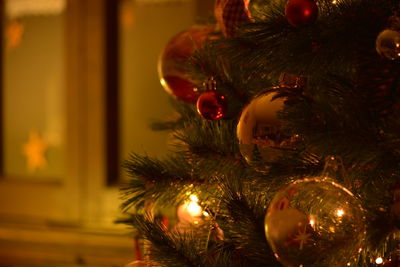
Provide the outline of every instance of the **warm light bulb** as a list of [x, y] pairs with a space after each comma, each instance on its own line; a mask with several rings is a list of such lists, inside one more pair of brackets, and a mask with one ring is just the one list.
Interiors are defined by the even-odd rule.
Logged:
[[197, 196], [192, 194], [191, 196], [190, 194], [190, 200], [194, 202], [198, 202], [199, 200]]
[[339, 209], [336, 211], [336, 214], [338, 217], [342, 217], [344, 214], [344, 210], [343, 209]]
[[315, 221], [312, 219], [311, 218], [309, 222], [312, 227], [314, 227]]
[[200, 206], [194, 201], [190, 201], [192, 202], [189, 202], [187, 206], [187, 210], [191, 216], [196, 217], [201, 215], [202, 214], [202, 210]]
[[381, 257], [377, 257], [379, 258], [376, 258], [375, 262], [377, 263], [375, 264], [382, 264], [383, 263], [383, 259]]

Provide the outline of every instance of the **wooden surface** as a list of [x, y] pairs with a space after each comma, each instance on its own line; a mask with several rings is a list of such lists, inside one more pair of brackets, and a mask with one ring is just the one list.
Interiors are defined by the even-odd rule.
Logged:
[[52, 229], [28, 227], [8, 227], [3, 225], [0, 229], [0, 267], [22, 267], [39, 266], [43, 267], [82, 266], [96, 266], [100, 267], [123, 266], [134, 259], [134, 245], [133, 238], [125, 231], [106, 232], [99, 230], [90, 230], [79, 228], [52, 228]]

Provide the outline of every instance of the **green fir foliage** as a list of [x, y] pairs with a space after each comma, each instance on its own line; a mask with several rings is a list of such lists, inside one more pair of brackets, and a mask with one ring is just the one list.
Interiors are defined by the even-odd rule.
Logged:
[[[389, 257], [399, 243], [398, 230], [399, 218], [395, 218], [391, 209], [393, 202], [393, 189], [400, 180], [400, 121], [399, 117], [400, 61], [390, 61], [379, 56], [375, 50], [375, 40], [380, 31], [388, 27], [388, 20], [400, 6], [399, 0], [337, 0], [336, 5], [330, 0], [317, 0], [319, 15], [313, 24], [296, 28], [288, 24], [284, 14], [285, 0], [271, 0], [259, 5], [254, 21], [241, 25], [237, 36], [233, 38], [220, 37], [205, 44], [192, 59], [188, 68], [201, 91], [204, 80], [213, 76], [217, 82], [217, 90], [225, 94], [230, 104], [227, 118], [217, 121], [206, 121], [197, 114], [195, 106], [172, 100], [172, 104], [179, 115], [176, 120], [153, 123], [152, 129], [173, 132], [176, 141], [169, 156], [163, 159], [156, 159], [134, 153], [123, 165], [131, 178], [122, 191], [124, 199], [123, 210], [133, 213], [126, 222], [142, 233], [152, 244], [149, 253], [152, 262], [164, 266], [280, 266], [266, 240], [264, 232], [264, 219], [269, 202], [278, 190], [293, 181], [301, 178], [320, 175], [324, 166], [324, 158], [333, 154], [341, 158], [350, 183], [346, 184], [361, 202], [367, 219], [367, 237], [361, 254], [353, 266], [374, 266], [373, 259], [378, 256]], [[267, 89], [286, 99], [285, 106], [278, 115], [284, 126], [283, 131], [288, 135], [299, 134], [304, 147], [284, 154], [262, 172], [247, 164], [240, 152], [236, 132], [236, 126], [242, 109], [252, 98]], [[190, 194], [197, 194], [201, 200], [200, 206], [210, 214], [211, 222], [205, 231], [189, 231], [184, 234], [169, 230], [148, 215], [138, 215], [146, 211], [146, 202], [155, 207], [176, 206], [186, 200]], [[307, 85], [303, 88], [282, 89], [270, 87], [277, 84], [282, 71], [307, 77]], [[216, 225], [223, 230], [224, 238], [212, 239], [212, 229]], [[340, 183], [344, 182], [341, 177], [332, 177]], [[255, 162], [262, 160], [259, 150]]]

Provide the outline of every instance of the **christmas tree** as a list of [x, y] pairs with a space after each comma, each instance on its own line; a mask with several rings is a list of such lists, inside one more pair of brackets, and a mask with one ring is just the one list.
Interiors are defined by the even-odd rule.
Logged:
[[[158, 159], [133, 153], [124, 165], [131, 177], [123, 192], [125, 199], [123, 207], [130, 215], [125, 221], [133, 226], [146, 239], [145, 256], [135, 263], [142, 266], [376, 266], [400, 266], [400, 31], [400, 0], [215, 0], [215, 23], [196, 25], [171, 38], [160, 59], [159, 69], [161, 84], [175, 99], [172, 103], [179, 115], [176, 120], [160, 122], [153, 125], [154, 130], [171, 131], [176, 141], [168, 158]], [[165, 207], [173, 207], [177, 215], [176, 222], [167, 225]]]

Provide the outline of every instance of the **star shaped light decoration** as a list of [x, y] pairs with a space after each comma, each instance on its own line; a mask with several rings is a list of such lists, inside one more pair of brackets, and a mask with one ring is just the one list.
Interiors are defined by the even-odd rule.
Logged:
[[19, 21], [15, 19], [15, 20], [10, 21], [7, 26], [5, 31], [7, 48], [12, 50], [13, 49], [17, 47], [21, 44], [25, 29], [24, 30], [24, 25]]
[[45, 155], [48, 146], [46, 142], [42, 139], [36, 131], [32, 131], [29, 135], [29, 140], [23, 146], [23, 154], [26, 156], [27, 160], [27, 167], [30, 172], [33, 172], [39, 168], [41, 168], [47, 165], [47, 161]]

